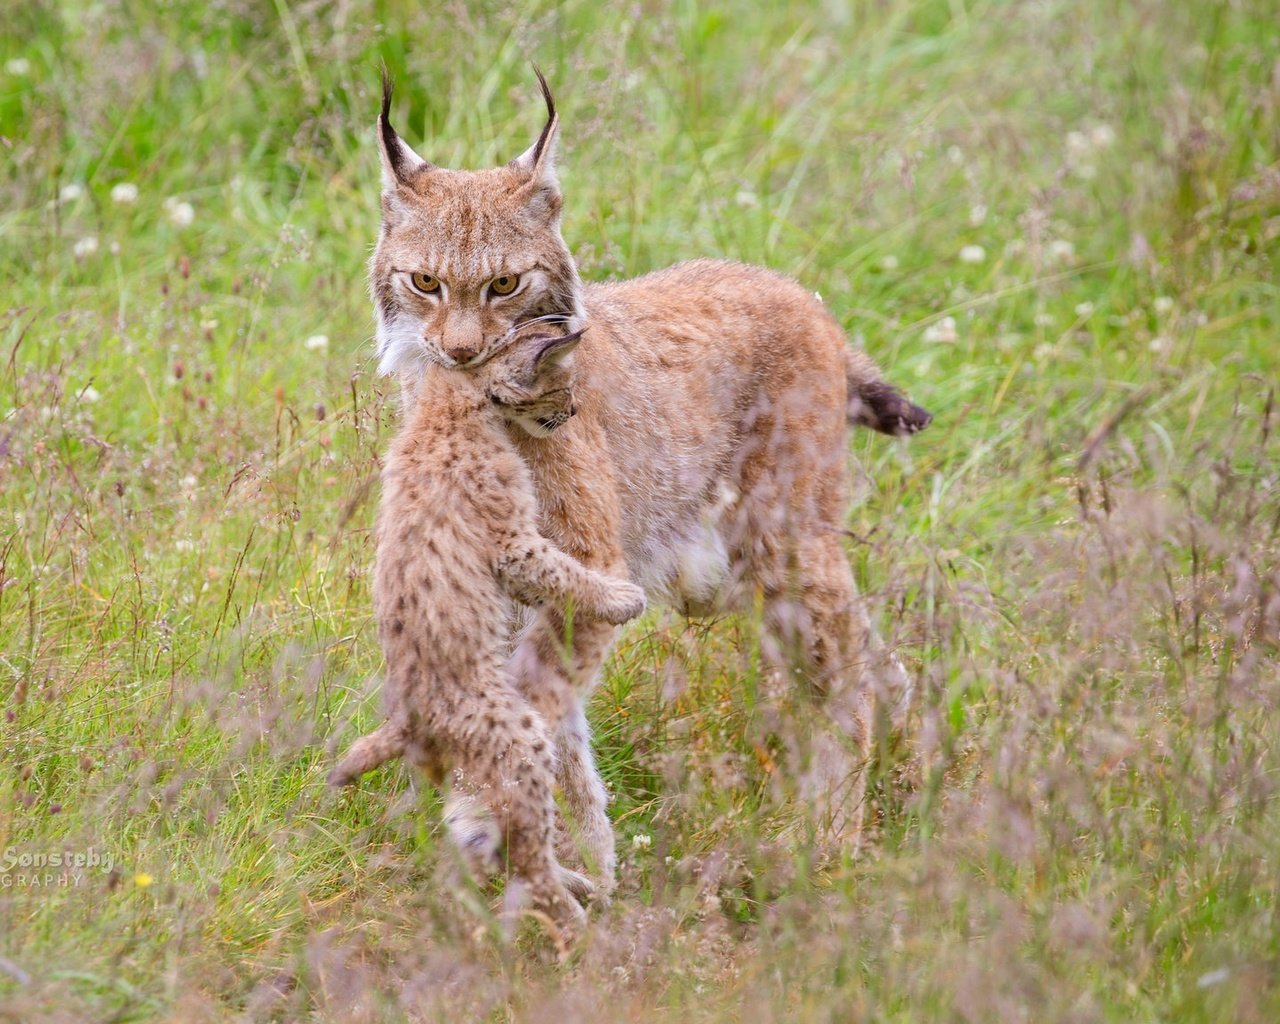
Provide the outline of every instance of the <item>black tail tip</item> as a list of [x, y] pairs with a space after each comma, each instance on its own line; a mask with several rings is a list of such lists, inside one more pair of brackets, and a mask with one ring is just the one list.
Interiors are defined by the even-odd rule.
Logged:
[[380, 116], [384, 123], [388, 122], [394, 86], [390, 73], [384, 60], [380, 65], [381, 88], [382, 92], [381, 99]]
[[913, 403], [891, 386], [886, 384], [872, 384], [850, 395], [849, 417], [851, 422], [891, 436], [908, 436], [921, 432], [929, 426], [933, 419], [932, 414], [920, 406]]

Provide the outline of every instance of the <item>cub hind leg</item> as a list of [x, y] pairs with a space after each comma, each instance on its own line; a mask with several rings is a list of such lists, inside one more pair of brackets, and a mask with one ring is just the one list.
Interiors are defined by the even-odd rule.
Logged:
[[384, 723], [373, 731], [357, 740], [331, 772], [327, 779], [329, 786], [340, 787], [354, 784], [359, 777], [391, 759], [402, 756], [406, 749], [406, 729], [404, 723], [394, 719]]
[[[589, 882], [557, 865], [552, 846], [555, 811], [553, 794], [554, 754], [550, 736], [542, 717], [497, 673], [476, 691], [455, 722], [439, 723], [453, 753], [455, 792], [447, 819], [451, 833], [466, 856], [478, 869], [490, 874], [495, 862], [515, 883], [511, 891], [518, 896], [527, 894], [537, 910], [544, 912], [554, 924], [562, 952], [574, 941], [583, 926], [584, 912], [569, 888], [589, 891]], [[499, 843], [498, 850], [476, 842], [479, 835]], [[485, 816], [493, 823], [478, 833], [477, 823]]]

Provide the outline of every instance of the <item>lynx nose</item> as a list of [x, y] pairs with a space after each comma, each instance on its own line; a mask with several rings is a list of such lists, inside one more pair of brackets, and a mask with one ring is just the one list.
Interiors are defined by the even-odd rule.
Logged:
[[445, 348], [445, 354], [456, 363], [460, 365], [465, 365], [478, 354], [477, 350], [467, 347], [459, 347], [457, 348]]

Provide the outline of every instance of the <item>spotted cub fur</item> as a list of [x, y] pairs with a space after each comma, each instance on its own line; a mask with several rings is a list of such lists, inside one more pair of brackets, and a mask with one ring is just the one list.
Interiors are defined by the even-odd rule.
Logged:
[[391, 757], [406, 756], [439, 783], [451, 769], [454, 790], [446, 816], [452, 836], [475, 867], [490, 873], [504, 863], [510, 871], [509, 894], [518, 899], [524, 892], [555, 922], [563, 942], [571, 941], [584, 912], [568, 890], [585, 897], [592, 888], [585, 878], [558, 865], [553, 852], [555, 758], [549, 725], [503, 672], [513, 599], [532, 605], [572, 606], [578, 616], [619, 624], [639, 615], [645, 605], [644, 593], [632, 583], [590, 570], [538, 534], [533, 480], [504, 428], [507, 410], [516, 405], [556, 424], [573, 414], [568, 359], [580, 336], [540, 327], [479, 367], [465, 371], [434, 365], [426, 369], [384, 466], [373, 593], [375, 615], [388, 669], [384, 691], [387, 721], [355, 743], [331, 774], [330, 783], [344, 786]]

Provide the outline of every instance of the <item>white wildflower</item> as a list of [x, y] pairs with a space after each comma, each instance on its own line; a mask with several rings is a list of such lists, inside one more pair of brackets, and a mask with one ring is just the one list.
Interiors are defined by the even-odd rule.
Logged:
[[759, 206], [759, 199], [756, 193], [746, 189], [736, 192], [735, 201], [738, 206], [742, 208], [753, 208]]
[[986, 205], [980, 203], [972, 206], [970, 210], [969, 219], [970, 226], [978, 227], [985, 223], [988, 215], [988, 209]]
[[191, 203], [170, 196], [164, 201], [163, 206], [170, 223], [177, 227], [182, 228], [188, 227], [194, 222], [195, 214], [194, 208]]
[[1085, 133], [1078, 131], [1069, 131], [1065, 137], [1065, 144], [1068, 154], [1076, 157], [1084, 155], [1090, 152], [1092, 148], [1089, 138]]
[[111, 190], [110, 197], [113, 202], [123, 205], [132, 205], [137, 201], [139, 194], [138, 185], [128, 182], [117, 183]]
[[182, 478], [181, 485], [184, 490], [192, 490], [196, 488], [199, 482], [197, 477], [193, 474], [188, 474]]
[[1160, 354], [1168, 352], [1171, 347], [1169, 340], [1163, 336], [1155, 336], [1149, 343], [1149, 350], [1155, 353]]
[[327, 350], [329, 343], [329, 339], [327, 335], [321, 334], [316, 334], [307, 338], [304, 343], [304, 348], [311, 351], [322, 351]]
[[1171, 313], [1174, 307], [1174, 300], [1168, 296], [1157, 296], [1153, 302], [1153, 308], [1156, 314], [1163, 316]]
[[1055, 318], [1052, 313], [1044, 312], [1040, 312], [1035, 315], [1033, 319], [1035, 326], [1045, 328], [1052, 326], [1055, 322]]
[[1075, 254], [1074, 244], [1070, 241], [1065, 239], [1055, 239], [1049, 244], [1048, 249], [1049, 255], [1054, 259], [1063, 262], [1069, 262], [1074, 258]]
[[942, 343], [955, 343], [958, 339], [958, 335], [955, 318], [947, 316], [940, 319], [926, 328], [923, 334], [923, 340], [927, 342]]
[[99, 248], [99, 242], [97, 236], [86, 236], [79, 239], [74, 245], [73, 250], [74, 254], [77, 259], [83, 259], [96, 254]]
[[1088, 318], [1094, 313], [1095, 307], [1092, 302], [1086, 301], [1078, 304], [1074, 307], [1074, 311], [1077, 316], [1081, 318]]
[[81, 403], [90, 404], [97, 403], [100, 399], [100, 394], [91, 384], [82, 389], [79, 394], [78, 398]]
[[959, 253], [959, 258], [962, 263], [971, 264], [979, 264], [985, 261], [986, 257], [986, 251], [982, 246], [973, 244], [963, 246]]
[[956, 145], [951, 145], [946, 152], [947, 158], [953, 165], [960, 165], [964, 163], [964, 154], [961, 148]]
[[31, 63], [27, 58], [21, 57], [16, 57], [8, 60], [5, 65], [5, 69], [7, 73], [16, 77], [24, 77], [30, 73], [31, 67]]
[[1114, 130], [1110, 125], [1104, 123], [1094, 126], [1089, 133], [1089, 141], [1096, 148], [1106, 148], [1110, 146], [1115, 142], [1116, 134]]
[[61, 187], [58, 198], [59, 202], [64, 203], [69, 203], [80, 199], [84, 194], [84, 190], [83, 186], [77, 183], [70, 183]]
[[899, 265], [899, 258], [891, 254], [886, 254], [880, 258], [880, 266], [883, 270], [890, 271], [898, 269]]
[[179, 539], [174, 542], [175, 550], [184, 552], [194, 550], [195, 546], [194, 542], [189, 539]]
[[652, 836], [648, 834], [637, 834], [632, 837], [631, 847], [634, 851], [647, 850], [652, 846]]

